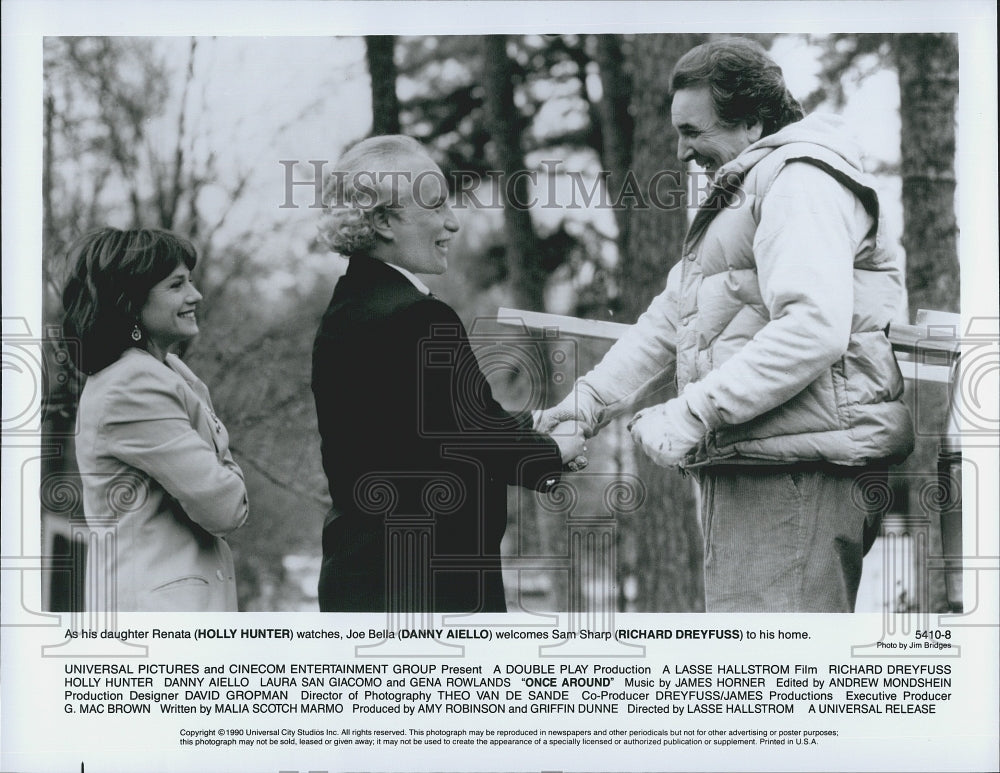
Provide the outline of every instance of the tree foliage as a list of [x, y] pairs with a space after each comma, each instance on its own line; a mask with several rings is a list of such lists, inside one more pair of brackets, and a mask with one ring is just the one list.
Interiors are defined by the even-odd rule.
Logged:
[[[582, 157], [599, 166], [604, 126], [593, 86], [598, 77], [596, 37], [588, 36], [528, 36], [488, 36], [484, 38], [429, 37], [400, 39], [401, 114], [403, 129], [431, 147], [449, 180], [481, 180], [497, 173], [512, 181], [512, 191], [500, 185], [500, 198], [507, 203], [530, 200], [527, 180], [513, 172], [523, 170], [533, 173], [543, 186], [549, 170], [542, 161], [556, 163], [560, 175]], [[557, 268], [571, 262], [574, 275], [583, 264], [603, 268], [601, 236], [591, 225], [565, 220], [542, 227], [530, 208], [504, 206], [504, 237], [469, 272], [486, 290], [490, 283], [504, 283], [520, 306], [541, 309], [544, 283]], [[627, 120], [627, 110], [616, 117]]]
[[[200, 253], [195, 275], [207, 297], [203, 307], [209, 315], [218, 305], [213, 302], [246, 267], [254, 240], [247, 238], [243, 247], [229, 244], [217, 272], [210, 272], [217, 246], [215, 238], [244, 194], [251, 172], [246, 168], [225, 174], [220, 171], [217, 151], [194, 118], [208, 111], [208, 105], [198, 104], [197, 39], [189, 40], [182, 72], [174, 72], [152, 40], [133, 38], [47, 38], [45, 48], [45, 62], [44, 269], [48, 291], [57, 297], [64, 277], [66, 249], [82, 232], [103, 225], [161, 228], [175, 231], [192, 240]], [[202, 196], [209, 187], [220, 189], [226, 205], [209, 213], [202, 205]]]

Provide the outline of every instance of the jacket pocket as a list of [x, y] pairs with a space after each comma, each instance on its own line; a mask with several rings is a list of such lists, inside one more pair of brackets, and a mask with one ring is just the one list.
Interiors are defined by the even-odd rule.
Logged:
[[145, 611], [206, 611], [210, 608], [211, 590], [210, 582], [204, 577], [199, 575], [190, 575], [176, 578], [152, 588], [148, 595], [149, 603]]
[[209, 586], [208, 580], [201, 576], [197, 575], [191, 575], [174, 579], [157, 586], [151, 589], [152, 593], [168, 591], [182, 587], [191, 586]]

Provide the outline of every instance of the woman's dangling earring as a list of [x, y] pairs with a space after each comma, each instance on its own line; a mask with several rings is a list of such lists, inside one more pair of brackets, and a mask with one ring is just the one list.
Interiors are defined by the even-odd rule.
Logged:
[[131, 337], [133, 341], [138, 342], [142, 339], [142, 333], [137, 323], [136, 322], [131, 333]]

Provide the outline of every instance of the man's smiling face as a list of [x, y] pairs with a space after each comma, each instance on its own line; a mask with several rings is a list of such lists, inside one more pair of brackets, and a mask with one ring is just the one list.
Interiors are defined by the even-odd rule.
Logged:
[[726, 126], [720, 121], [710, 90], [707, 86], [677, 89], [673, 97], [671, 113], [672, 123], [678, 134], [678, 158], [684, 162], [693, 161], [712, 174], [720, 167], [732, 160], [747, 147], [761, 137], [761, 124]]
[[450, 206], [448, 190], [444, 176], [439, 167], [428, 157], [416, 153], [398, 159], [397, 166], [387, 178], [395, 188], [390, 198], [393, 206], [387, 207], [388, 230], [383, 232], [384, 241], [378, 247], [376, 257], [407, 269], [415, 273], [430, 274], [442, 274], [447, 270], [450, 240], [460, 227]]

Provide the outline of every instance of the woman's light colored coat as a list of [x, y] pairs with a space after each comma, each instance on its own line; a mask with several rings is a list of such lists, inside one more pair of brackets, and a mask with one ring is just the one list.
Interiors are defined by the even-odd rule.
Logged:
[[207, 388], [177, 356], [168, 355], [164, 363], [141, 349], [127, 349], [116, 362], [88, 378], [80, 402], [77, 453], [82, 478], [86, 519], [101, 543], [89, 551], [87, 607], [123, 611], [237, 611], [233, 556], [224, 537], [244, 523], [249, 512], [243, 474], [230, 455], [228, 434], [215, 415]]

